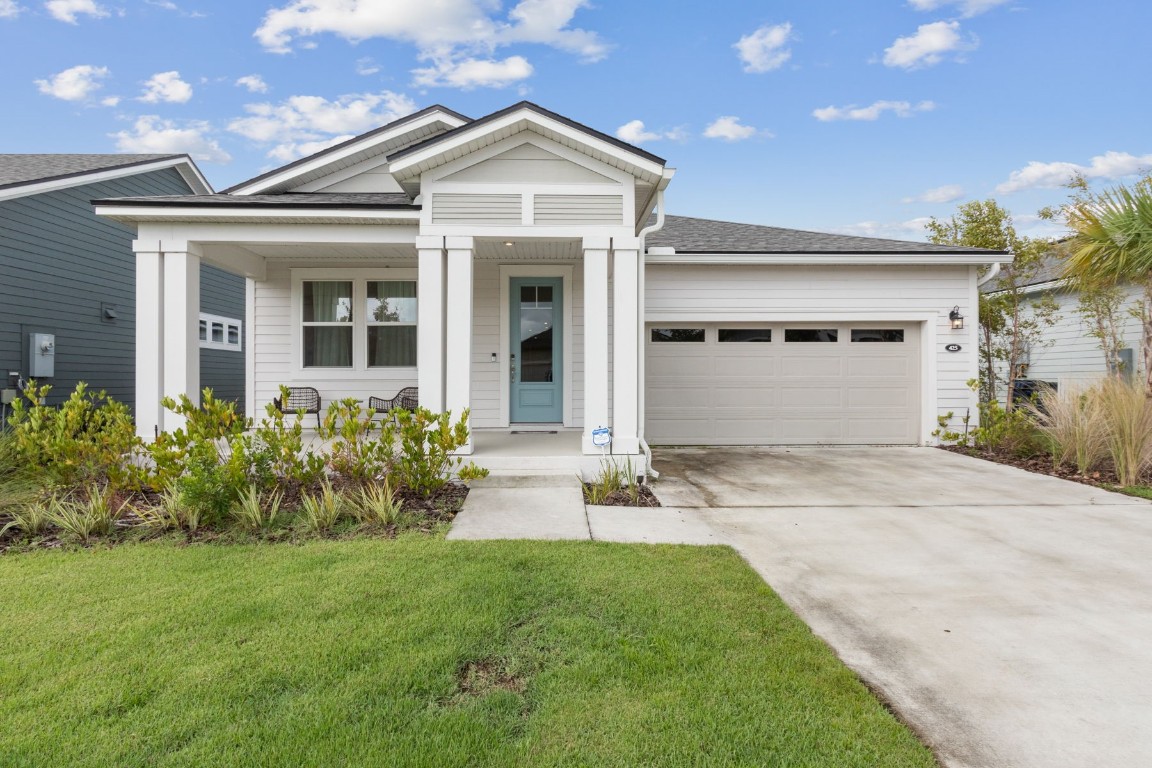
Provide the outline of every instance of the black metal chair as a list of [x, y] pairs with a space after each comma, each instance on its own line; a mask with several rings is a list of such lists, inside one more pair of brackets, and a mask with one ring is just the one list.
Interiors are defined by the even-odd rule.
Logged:
[[407, 387], [402, 389], [391, 399], [375, 397], [370, 397], [368, 402], [369, 408], [373, 410], [378, 414], [386, 414], [396, 407], [413, 412], [418, 406], [418, 387]]
[[281, 398], [274, 398], [273, 403], [275, 408], [285, 414], [303, 412], [307, 414], [315, 414], [317, 419], [317, 426], [320, 427], [321, 398], [317, 389], [310, 387], [289, 387], [287, 400], [283, 403]]

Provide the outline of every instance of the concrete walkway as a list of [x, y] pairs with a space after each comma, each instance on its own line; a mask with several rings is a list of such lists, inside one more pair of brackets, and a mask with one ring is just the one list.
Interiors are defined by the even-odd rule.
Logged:
[[950, 768], [1127, 768], [1152, 764], [1152, 504], [1139, 500], [934, 449], [686, 449], [657, 451], [656, 467], [663, 475], [654, 488], [663, 502], [694, 511], [732, 544], [814, 631], [856, 672], [883, 695]]
[[454, 522], [446, 538], [456, 540], [510, 539], [571, 540], [594, 540], [632, 543], [721, 544], [719, 535], [693, 511], [659, 508], [640, 508], [585, 506], [580, 483], [575, 475], [526, 475], [518, 476], [493, 474], [487, 478], [473, 482], [463, 508]]

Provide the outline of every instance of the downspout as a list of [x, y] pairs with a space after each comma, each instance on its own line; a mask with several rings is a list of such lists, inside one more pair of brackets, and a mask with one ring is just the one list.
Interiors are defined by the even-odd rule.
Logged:
[[645, 307], [646, 275], [646, 236], [661, 229], [665, 224], [664, 185], [657, 188], [656, 209], [657, 217], [655, 223], [641, 230], [639, 234], [639, 257], [641, 261], [638, 283], [639, 331], [639, 358], [637, 362], [639, 389], [637, 394], [639, 407], [638, 420], [639, 445], [644, 456], [644, 475], [658, 480], [659, 474], [652, 466], [652, 452], [644, 437], [646, 399], [646, 359], [645, 346], [646, 338]]
[[978, 280], [977, 285], [978, 289], [998, 276], [1001, 270], [1001, 262], [993, 262], [990, 266], [988, 273]]

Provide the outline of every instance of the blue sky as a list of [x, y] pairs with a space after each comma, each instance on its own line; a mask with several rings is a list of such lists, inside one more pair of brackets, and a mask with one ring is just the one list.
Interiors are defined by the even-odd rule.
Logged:
[[828, 0], [821, 2], [495, 0], [0, 0], [0, 82], [6, 119], [0, 121], [0, 152], [189, 152], [218, 189], [435, 102], [476, 118], [525, 98], [666, 157], [679, 172], [669, 191], [669, 212], [809, 229], [922, 239], [924, 217], [949, 215], [963, 200], [993, 196], [1013, 212], [1023, 233], [1054, 233], [1033, 216], [1039, 208], [1065, 199], [1060, 183], [1078, 169], [1100, 186], [1122, 182], [1152, 165], [1152, 101], [1147, 80], [1152, 5], [1112, 0]]

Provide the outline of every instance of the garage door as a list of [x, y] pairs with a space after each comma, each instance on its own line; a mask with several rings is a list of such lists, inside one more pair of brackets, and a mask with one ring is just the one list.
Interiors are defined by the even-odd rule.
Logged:
[[662, 445], [880, 444], [913, 444], [919, 442], [920, 374], [919, 324], [913, 323], [834, 324], [673, 324], [648, 327], [647, 341], [646, 441]]

